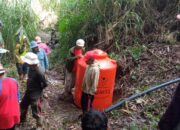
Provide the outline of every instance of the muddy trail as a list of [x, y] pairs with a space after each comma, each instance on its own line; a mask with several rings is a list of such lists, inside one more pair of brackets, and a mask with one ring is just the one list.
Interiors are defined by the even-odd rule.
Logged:
[[[48, 87], [43, 91], [44, 93], [43, 100], [41, 105], [42, 109], [42, 114], [44, 118], [43, 121], [44, 126], [43, 129], [46, 130], [67, 130], [69, 129], [74, 130], [79, 129], [79, 127], [74, 125], [70, 126], [71, 123], [78, 122], [78, 117], [81, 113], [81, 110], [76, 107], [73, 103], [74, 102], [68, 102], [60, 100], [59, 101], [59, 96], [63, 93], [64, 89], [63, 80], [62, 81], [62, 76], [54, 70], [52, 70], [48, 72], [47, 77], [48, 83]], [[16, 129], [21, 130], [35, 130], [36, 126], [36, 125], [35, 119], [32, 118], [31, 109], [32, 108], [29, 108], [28, 117], [27, 121], [24, 126], [21, 126]], [[69, 127], [71, 128], [66, 128]]]
[[[147, 46], [148, 50], [143, 51], [140, 58], [137, 63], [139, 65], [131, 67], [130, 73], [125, 74], [124, 76], [119, 78], [116, 83], [114, 94], [114, 103], [133, 94], [146, 89], [153, 85], [161, 83], [179, 77], [180, 71], [180, 54], [179, 52], [180, 48], [180, 44], [174, 45], [152, 44]], [[164, 112], [169, 103], [175, 89], [176, 84], [165, 89], [159, 90], [150, 94], [144, 96], [134, 101], [130, 102], [120, 109], [111, 112], [107, 114], [109, 121], [109, 125], [112, 130], [130, 130], [136, 128], [139, 130], [143, 129], [152, 130], [157, 130], [157, 124], [161, 116]], [[81, 113], [81, 110], [75, 106], [73, 102], [68, 102], [59, 100], [59, 96], [63, 93], [64, 89], [64, 85], [63, 84], [64, 80], [63, 67], [59, 66], [52, 69], [47, 73], [48, 87], [44, 91], [45, 95], [42, 103], [42, 114], [44, 117], [44, 130], [80, 130], [80, 119], [78, 118]], [[16, 130], [31, 130], [35, 129], [36, 124], [32, 116], [30, 108], [29, 110], [27, 122], [25, 126], [21, 126]], [[132, 76], [136, 76], [136, 79], [132, 78]]]

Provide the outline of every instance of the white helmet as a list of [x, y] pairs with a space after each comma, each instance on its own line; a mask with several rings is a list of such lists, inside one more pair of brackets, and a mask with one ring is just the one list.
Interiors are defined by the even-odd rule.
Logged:
[[78, 39], [76, 42], [76, 46], [83, 47], [84, 47], [85, 41], [82, 39]]

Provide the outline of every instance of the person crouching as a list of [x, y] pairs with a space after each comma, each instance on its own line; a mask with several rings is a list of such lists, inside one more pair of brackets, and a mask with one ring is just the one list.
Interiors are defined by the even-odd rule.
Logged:
[[99, 65], [97, 63], [91, 51], [87, 53], [86, 56], [85, 55], [87, 65], [88, 65], [85, 72], [82, 85], [82, 90], [81, 105], [83, 113], [84, 115], [91, 107], [92, 109], [92, 105], [94, 98], [94, 96], [96, 92], [98, 84], [100, 71]]
[[47, 83], [44, 75], [40, 70], [39, 65], [38, 67], [39, 61], [37, 55], [31, 52], [28, 52], [23, 59], [23, 61], [29, 65], [29, 69], [27, 83], [27, 89], [20, 105], [21, 111], [21, 123], [23, 123], [26, 121], [26, 117], [28, 110], [28, 106], [31, 105], [32, 113], [33, 117], [36, 119], [37, 127], [37, 128], [41, 128], [42, 126], [42, 117], [40, 112], [41, 112], [40, 102], [40, 98], [42, 94], [43, 89], [47, 86]]

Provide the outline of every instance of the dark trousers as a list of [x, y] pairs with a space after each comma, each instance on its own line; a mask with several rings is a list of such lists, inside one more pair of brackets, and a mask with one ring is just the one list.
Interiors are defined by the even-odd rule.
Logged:
[[16, 63], [16, 67], [19, 75], [23, 74], [27, 74], [28, 70], [28, 66], [25, 62], [24, 64]]
[[160, 120], [159, 124], [157, 125], [159, 125], [159, 129], [162, 130], [174, 130], [177, 126], [180, 121], [180, 84], [179, 84], [176, 89], [175, 94], [172, 100], [165, 113]]
[[32, 113], [33, 117], [37, 120], [39, 120], [41, 113], [40, 100], [41, 92], [36, 92], [34, 93], [26, 91], [25, 95], [24, 96], [20, 105], [21, 111], [21, 122], [25, 122], [26, 120], [26, 118], [28, 110], [29, 105], [31, 105]]
[[81, 103], [81, 105], [83, 112], [84, 113], [91, 109], [92, 108], [92, 104], [94, 99], [94, 95], [92, 95], [82, 92]]
[[15, 130], [15, 125], [14, 127], [7, 129], [0, 129], [1, 130]]

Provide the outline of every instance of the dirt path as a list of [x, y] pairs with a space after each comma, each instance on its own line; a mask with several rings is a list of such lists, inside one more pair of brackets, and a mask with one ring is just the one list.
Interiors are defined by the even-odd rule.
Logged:
[[[180, 49], [180, 45], [153, 44], [148, 46], [149, 50], [143, 51], [141, 56], [137, 63], [138, 65], [131, 67], [130, 71], [131, 73], [126, 75], [122, 78], [118, 80], [120, 83], [117, 82], [116, 89], [121, 90], [114, 94], [116, 100], [125, 98], [139, 91], [142, 91], [148, 88], [152, 85], [161, 83], [169, 80], [174, 79], [179, 76], [180, 68], [180, 55], [179, 51]], [[135, 130], [133, 129], [142, 130], [157, 130], [157, 124], [161, 116], [164, 112], [168, 104], [175, 89], [174, 85], [164, 90], [160, 90], [144, 97], [140, 98], [142, 100], [136, 100], [131, 102], [121, 109], [112, 112], [108, 114], [109, 125], [112, 130]], [[45, 89], [44, 93], [47, 94], [47, 98], [45, 98], [42, 104], [43, 115], [45, 118], [46, 125], [45, 126], [46, 130], [80, 130], [80, 121], [77, 117], [81, 114], [81, 110], [74, 105], [73, 103], [61, 101], [58, 99], [60, 94], [63, 93], [64, 86], [63, 83], [63, 76], [62, 67], [60, 67], [59, 70], [54, 69], [49, 71], [48, 76], [49, 86]], [[28, 121], [26, 127], [21, 127], [17, 130], [33, 130], [35, 127], [35, 121], [32, 117], [31, 111], [29, 109], [28, 117]]]
[[67, 129], [67, 123], [76, 122], [78, 121], [78, 117], [81, 113], [81, 110], [76, 107], [73, 103], [67, 102], [66, 102], [59, 100], [59, 96], [63, 91], [64, 87], [63, 82], [63, 80], [57, 78], [60, 78], [60, 76], [57, 72], [51, 71], [50, 70], [48, 77], [48, 81], [50, 81], [51, 82], [47, 89], [45, 91], [46, 94], [47, 92], [48, 98], [44, 100], [44, 108], [45, 114], [44, 114], [49, 123], [50, 128], [48, 129]]
[[[49, 85], [48, 86], [44, 91], [44, 92], [47, 96], [43, 101], [41, 105], [42, 107], [42, 115], [43, 115], [45, 119], [44, 118], [45, 129], [43, 130], [80, 130], [79, 125], [74, 125], [77, 124], [78, 124], [79, 120], [78, 117], [81, 113], [81, 110], [76, 107], [73, 103], [61, 101], [59, 100], [59, 96], [64, 90], [63, 80], [59, 78], [61, 78], [60, 74], [52, 70], [53, 71], [49, 71], [48, 76], [48, 81]], [[23, 127], [18, 128], [18, 130], [31, 130], [35, 129], [36, 126], [35, 119], [32, 118], [31, 110], [29, 109], [27, 122], [25, 126]]]

